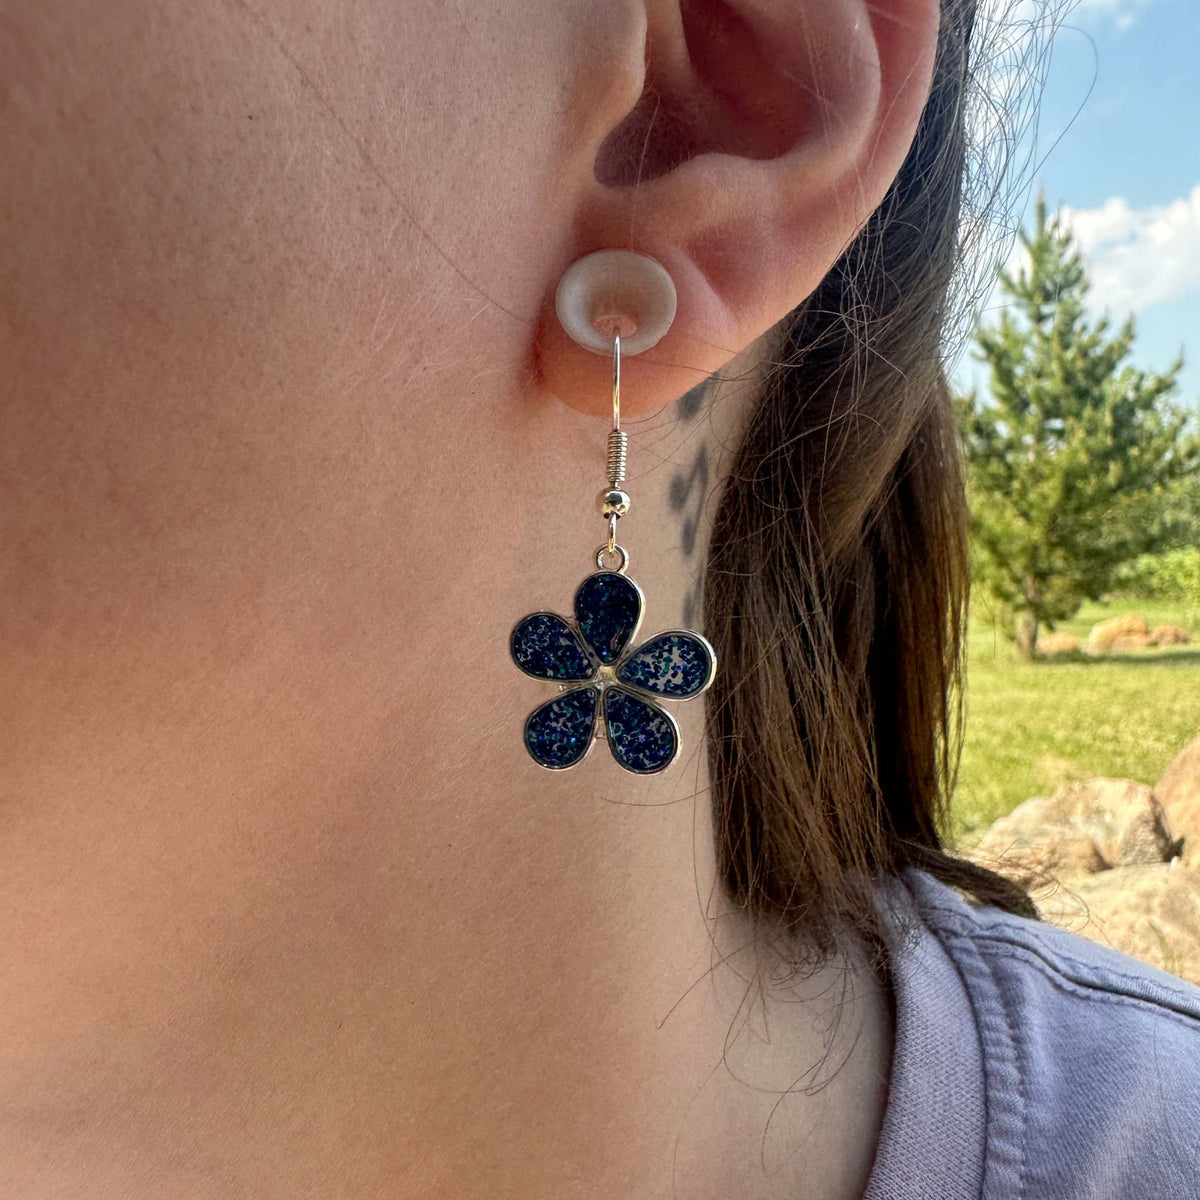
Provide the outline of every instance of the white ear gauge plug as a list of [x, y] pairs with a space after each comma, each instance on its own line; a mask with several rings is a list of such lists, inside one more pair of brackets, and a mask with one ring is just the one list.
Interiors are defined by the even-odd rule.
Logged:
[[620, 334], [620, 351], [625, 355], [634, 355], [655, 346], [669, 330], [675, 316], [677, 303], [676, 289], [669, 273], [657, 260], [645, 254], [628, 250], [606, 249], [591, 253], [575, 261], [564, 273], [557, 288], [555, 303], [557, 316], [566, 333], [582, 347], [607, 356], [613, 353], [613, 329]]

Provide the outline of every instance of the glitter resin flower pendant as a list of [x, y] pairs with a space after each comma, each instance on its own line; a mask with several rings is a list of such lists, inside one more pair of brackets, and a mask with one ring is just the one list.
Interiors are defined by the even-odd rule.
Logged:
[[548, 611], [531, 613], [517, 622], [510, 635], [510, 651], [515, 664], [530, 677], [559, 683], [560, 694], [531, 711], [524, 724], [524, 744], [533, 761], [553, 771], [573, 767], [584, 759], [595, 741], [604, 736], [618, 765], [635, 774], [655, 774], [672, 765], [681, 750], [678, 724], [660, 702], [692, 699], [705, 691], [715, 677], [716, 659], [712, 646], [696, 631], [667, 629], [635, 645], [646, 602], [640, 587], [620, 570], [602, 570], [585, 578], [575, 593], [573, 620]]

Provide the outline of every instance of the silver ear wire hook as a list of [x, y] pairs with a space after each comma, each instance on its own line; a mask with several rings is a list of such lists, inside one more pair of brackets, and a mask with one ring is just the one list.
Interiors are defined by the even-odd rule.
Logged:
[[617, 570], [623, 573], [628, 565], [628, 553], [616, 543], [617, 520], [628, 511], [630, 503], [629, 495], [619, 486], [625, 479], [627, 455], [627, 435], [620, 427], [620, 386], [621, 340], [619, 325], [613, 324], [613, 367], [612, 376], [613, 426], [609, 434], [607, 452], [607, 469], [608, 487], [601, 497], [601, 508], [609, 523], [607, 542], [597, 556], [598, 566], [604, 567], [603, 559], [619, 553], [621, 562]]
[[613, 409], [613, 429], [618, 432], [620, 428], [620, 362], [621, 342], [619, 325], [613, 325], [613, 362], [612, 385]]

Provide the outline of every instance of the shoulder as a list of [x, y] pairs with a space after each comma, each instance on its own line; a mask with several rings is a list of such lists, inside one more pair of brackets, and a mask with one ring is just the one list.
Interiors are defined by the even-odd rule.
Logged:
[[973, 904], [923, 872], [909, 870], [904, 876], [924, 923], [957, 966], [974, 1012], [982, 1047], [989, 1116], [989, 1154], [1028, 1198], [1112, 1200], [1163, 1195], [1200, 1199], [1200, 1134], [1196, 1126], [1200, 1103], [1200, 988], [1100, 944], [1049, 924]]

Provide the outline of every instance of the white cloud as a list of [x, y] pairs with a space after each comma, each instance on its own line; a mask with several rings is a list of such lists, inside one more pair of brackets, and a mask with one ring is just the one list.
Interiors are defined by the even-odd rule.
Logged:
[[1083, 16], [1093, 14], [1113, 20], [1118, 30], [1130, 28], [1136, 21], [1138, 11], [1154, 0], [1080, 0], [1075, 12]]
[[[1187, 195], [1164, 204], [1135, 208], [1124, 197], [1112, 197], [1096, 208], [1076, 209], [1066, 206], [1059, 210], [1084, 256], [1092, 286], [1088, 301], [1096, 313], [1107, 309], [1114, 322], [1157, 303], [1173, 300], [1200, 290], [1200, 182]], [[1007, 265], [1014, 273], [1027, 258], [1018, 240]]]

